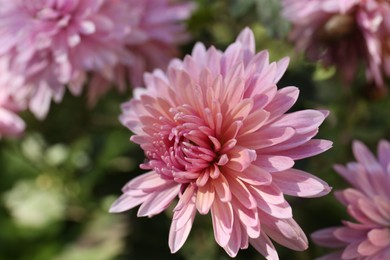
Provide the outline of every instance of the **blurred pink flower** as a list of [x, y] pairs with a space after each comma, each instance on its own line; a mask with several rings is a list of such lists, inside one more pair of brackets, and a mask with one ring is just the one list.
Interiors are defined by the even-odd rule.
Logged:
[[173, 219], [169, 236], [169, 246], [172, 253], [179, 250], [189, 235], [196, 212], [204, 215], [211, 211], [215, 240], [233, 258], [240, 249], [248, 248], [249, 243], [268, 259], [279, 259], [270, 237], [281, 245], [296, 250], [307, 249], [307, 237], [292, 217], [292, 210], [283, 194], [302, 197], [315, 197], [327, 194], [331, 189], [325, 182], [308, 173], [293, 168], [294, 161], [321, 153], [331, 147], [331, 141], [312, 139], [318, 133], [318, 128], [327, 115], [326, 111], [308, 110], [286, 113], [294, 104], [300, 91], [295, 87], [288, 87], [278, 90], [276, 84], [286, 70], [288, 63], [287, 58], [269, 64], [267, 51], [255, 53], [254, 35], [250, 29], [245, 29], [224, 53], [212, 47], [207, 50], [202, 43], [197, 43], [191, 53], [182, 60], [175, 59], [169, 65], [166, 73], [160, 70], [145, 74], [146, 88], [135, 88], [133, 99], [123, 105], [122, 123], [136, 134], [130, 138], [144, 150], [147, 160], [140, 168], [150, 171], [130, 181], [123, 189], [123, 194], [112, 206], [109, 212], [122, 212], [141, 204], [137, 216], [151, 216], [161, 213], [178, 197], [178, 202], [173, 210]]
[[156, 68], [165, 69], [171, 59], [179, 55], [177, 46], [188, 40], [189, 36], [186, 32], [185, 24], [182, 22], [189, 18], [195, 7], [193, 3], [181, 3], [168, 0], [126, 0], [131, 7], [128, 14], [131, 19], [131, 30], [125, 39], [126, 47], [129, 57], [126, 62], [122, 63], [115, 68], [112, 74], [108, 76], [99, 74], [95, 74], [91, 82], [89, 100], [90, 104], [94, 104], [99, 97], [107, 92], [111, 87], [113, 81], [120, 91], [125, 91], [126, 82], [130, 82], [134, 88], [143, 84], [143, 75], [145, 71], [151, 71]]
[[379, 0], [283, 0], [284, 16], [293, 23], [291, 38], [296, 44], [297, 49], [305, 52], [307, 57], [313, 61], [321, 60], [326, 66], [335, 65], [337, 69], [341, 74], [346, 84], [349, 84], [355, 77], [356, 71], [362, 62], [366, 67], [366, 75], [369, 82], [373, 81], [376, 86], [382, 88], [385, 86], [383, 75], [390, 76], [390, 48], [388, 43], [390, 40], [390, 2]]
[[341, 250], [318, 259], [325, 260], [344, 259], [381, 260], [390, 259], [390, 142], [383, 140], [378, 144], [378, 159], [359, 141], [353, 142], [353, 152], [358, 162], [348, 163], [346, 167], [339, 165], [335, 165], [335, 170], [351, 184], [353, 188], [348, 188], [335, 194], [337, 199], [346, 206], [349, 215], [353, 217], [357, 223], [347, 221], [343, 221], [343, 226], [327, 228], [316, 232], [312, 234], [312, 238], [317, 244], [328, 247], [335, 248], [343, 248]]
[[[0, 14], [0, 56], [5, 56], [10, 61], [9, 69], [12, 73], [24, 76], [25, 86], [29, 91], [31, 96], [29, 106], [30, 110], [41, 119], [46, 115], [52, 99], [58, 102], [62, 99], [66, 85], [73, 94], [79, 95], [86, 80], [87, 72], [91, 72], [110, 82], [115, 79], [116, 67], [122, 64], [138, 70], [131, 75], [135, 77], [142, 73], [146, 66], [158, 66], [164, 62], [161, 57], [165, 57], [173, 47], [169, 46], [176, 40], [176, 33], [180, 34], [182, 27], [168, 23], [175, 22], [184, 14], [176, 14], [184, 11], [180, 9], [180, 5], [172, 7], [167, 0], [141, 1], [131, 0], [35, 0], [30, 1], [18, 0], [12, 1], [0, 0], [1, 9]], [[102, 91], [97, 87], [89, 90], [93, 100], [97, 98]], [[141, 44], [140, 50], [132, 50], [128, 47], [137, 44]], [[159, 42], [155, 45], [149, 43], [150, 38]], [[169, 15], [174, 16], [170, 20], [165, 17]], [[156, 11], [144, 12], [149, 8]], [[167, 54], [159, 54], [166, 50]], [[92, 88], [97, 84], [90, 84]]]
[[1, 0], [2, 9], [0, 13], [0, 55], [9, 58], [9, 70], [16, 75], [24, 75], [26, 87], [30, 89], [31, 97], [30, 108], [39, 118], [43, 118], [47, 112], [52, 98], [59, 102], [62, 98], [66, 83], [74, 94], [80, 94], [86, 75], [86, 71], [96, 71], [100, 73], [109, 73], [110, 69], [118, 63], [120, 59], [126, 59], [123, 44], [125, 38], [130, 30], [127, 13], [129, 6], [122, 0], [82, 0], [71, 0], [67, 1], [59, 0], [26, 1], [20, 0], [11, 1]]
[[0, 88], [0, 139], [5, 136], [6, 137], [16, 137], [20, 136], [23, 132], [25, 128], [25, 124], [23, 120], [18, 116], [17, 112], [19, 112], [19, 107], [15, 103], [11, 96], [4, 92], [3, 91], [4, 86], [1, 85]]
[[24, 94], [22, 93], [23, 89], [18, 88], [18, 83], [20, 82], [16, 78], [12, 78], [11, 74], [7, 72], [6, 67], [6, 62], [4, 59], [0, 59], [0, 125], [0, 139], [3, 137], [16, 137], [20, 136], [23, 132], [25, 128], [25, 124], [23, 120], [18, 116], [18, 112], [25, 109], [26, 105], [26, 93]]

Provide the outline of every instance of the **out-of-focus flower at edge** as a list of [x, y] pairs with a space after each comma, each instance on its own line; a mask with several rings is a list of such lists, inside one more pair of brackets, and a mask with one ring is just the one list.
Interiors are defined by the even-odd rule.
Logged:
[[296, 44], [297, 49], [305, 52], [306, 56], [313, 61], [321, 60], [325, 66], [335, 65], [337, 69], [341, 74], [346, 85], [350, 84], [356, 75], [357, 70], [360, 64], [364, 64], [366, 71], [366, 77], [368, 82], [385, 91], [384, 75], [390, 77], [390, 2], [379, 0], [283, 0], [283, 12], [285, 17], [292, 22], [293, 26], [291, 34], [291, 38]]
[[25, 124], [23, 120], [18, 116], [18, 112], [25, 109], [26, 105], [25, 99], [26, 93], [22, 93], [23, 89], [19, 89], [17, 84], [21, 83], [16, 78], [12, 78], [10, 74], [6, 71], [6, 62], [4, 59], [0, 59], [0, 125], [0, 140], [3, 136], [8, 137], [16, 137], [20, 136], [23, 132], [25, 128]]
[[6, 88], [2, 85], [0, 85], [0, 140], [3, 136], [10, 137], [16, 137], [20, 136], [23, 132], [25, 128], [25, 124], [23, 120], [19, 117], [17, 113], [19, 112], [20, 108], [11, 95], [8, 94], [4, 88]]
[[293, 218], [292, 209], [283, 195], [303, 197], [318, 197], [328, 193], [331, 189], [326, 183], [311, 174], [292, 168], [296, 160], [316, 155], [330, 148], [332, 143], [326, 140], [312, 139], [317, 133], [319, 127], [327, 115], [327, 111], [308, 110], [286, 113], [294, 104], [300, 91], [295, 87], [288, 87], [278, 90], [276, 84], [288, 67], [288, 59], [284, 58], [278, 62], [269, 63], [267, 50], [255, 54], [255, 44], [253, 32], [249, 29], [244, 29], [235, 42], [222, 52], [212, 47], [208, 49], [201, 43], [196, 44], [191, 54], [181, 60], [175, 59], [169, 65], [166, 73], [160, 70], [145, 74], [146, 89], [138, 87], [134, 92], [134, 98], [122, 106], [123, 112], [120, 118], [122, 123], [136, 134], [130, 138], [144, 150], [147, 160], [140, 168], [150, 171], [125, 184], [122, 195], [112, 206], [109, 212], [123, 212], [141, 204], [137, 215], [150, 217], [164, 211], [178, 196], [178, 202], [173, 210], [173, 217], [169, 237], [169, 246], [173, 254], [180, 249], [189, 235], [196, 213], [207, 214], [211, 212], [215, 240], [232, 257], [250, 244], [268, 259], [278, 259], [278, 255], [270, 238], [282, 245], [295, 250], [307, 249], [307, 237]]
[[390, 259], [390, 143], [385, 140], [380, 140], [378, 147], [378, 159], [359, 141], [353, 142], [353, 152], [357, 162], [348, 163], [346, 167], [339, 165], [335, 165], [335, 170], [350, 183], [352, 187], [335, 193], [337, 199], [344, 205], [345, 205], [350, 216], [354, 218], [357, 223], [348, 221], [343, 221], [343, 226], [327, 228], [313, 233], [311, 238], [318, 244], [326, 247], [342, 249], [320, 258], [322, 260], [345, 259], [372, 259], [381, 260]]
[[[177, 42], [175, 37], [181, 37], [183, 26], [171, 24], [188, 17], [190, 10], [184, 15], [184, 10], [191, 9], [191, 5], [171, 4], [169, 0], [138, 1], [132, 0], [71, 0], [67, 1], [59, 0], [29, 1], [18, 0], [14, 1], [0, 0], [1, 9], [0, 14], [0, 56], [5, 57], [9, 60], [8, 68], [13, 74], [24, 77], [24, 87], [29, 89], [29, 108], [38, 118], [43, 118], [47, 114], [52, 98], [58, 103], [62, 99], [66, 85], [74, 95], [80, 94], [89, 72], [96, 74], [107, 81], [112, 83], [116, 77], [117, 67], [121, 64], [131, 69], [136, 80], [138, 74], [151, 67], [158, 66], [165, 62], [165, 54], [158, 53], [175, 48], [169, 45]], [[88, 87], [91, 102], [95, 102], [98, 97], [104, 92], [96, 82]], [[134, 53], [130, 46], [141, 44], [140, 52]], [[167, 15], [172, 15], [173, 19], [166, 19]], [[157, 47], [168, 45], [164, 50]], [[153, 45], [150, 41], [154, 41], [158, 43]], [[154, 11], [145, 11], [152, 8]], [[124, 89], [124, 84], [119, 86]]]

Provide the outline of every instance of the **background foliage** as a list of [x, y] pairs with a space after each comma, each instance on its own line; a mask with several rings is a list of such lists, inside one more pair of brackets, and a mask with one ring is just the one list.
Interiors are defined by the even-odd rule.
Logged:
[[[229, 259], [214, 241], [210, 216], [197, 216], [189, 238], [184, 247], [175, 255], [170, 254], [167, 242], [171, 216], [169, 212], [150, 219], [136, 217], [136, 210], [121, 214], [109, 214], [108, 209], [126, 182], [141, 173], [138, 164], [143, 161], [143, 154], [139, 147], [127, 141], [131, 133], [118, 122], [117, 118], [120, 112], [119, 104], [129, 99], [131, 95], [130, 91], [123, 96], [111, 91], [93, 110], [86, 106], [86, 98], [67, 95], [62, 104], [53, 104], [48, 118], [42, 122], [37, 120], [29, 113], [23, 114], [29, 128], [22, 140], [0, 140], [0, 259], [40, 260], [53, 259], [59, 260], [154, 259]], [[289, 25], [280, 15], [280, 0], [198, 0], [198, 10], [187, 24], [194, 40], [182, 48], [183, 54], [190, 52], [195, 40], [223, 49], [234, 40], [240, 30], [247, 25], [255, 31], [258, 50], [268, 48], [272, 61], [288, 55], [292, 58], [288, 71], [281, 81], [279, 87], [294, 85], [300, 88], [300, 98], [294, 109], [316, 108], [330, 110], [331, 114], [321, 128], [319, 137], [334, 141], [334, 148], [321, 155], [298, 162], [296, 167], [311, 172], [325, 180], [336, 189], [343, 188], [346, 184], [332, 169], [332, 164], [352, 161], [351, 142], [355, 139], [361, 140], [374, 150], [380, 138], [390, 139], [389, 96], [379, 98], [376, 92], [364, 83], [359, 75], [351, 88], [343, 87], [333, 68], [324, 68], [319, 64], [306, 63], [301, 55], [294, 52], [293, 46], [287, 40]], [[344, 209], [331, 194], [323, 198], [315, 199], [290, 199], [296, 220], [307, 234], [324, 227], [340, 224], [340, 220], [348, 218]], [[281, 259], [301, 260], [312, 259], [326, 252], [312, 243], [307, 251], [298, 253], [278, 246]], [[254, 250], [250, 248], [240, 252], [236, 259], [264, 259]]]

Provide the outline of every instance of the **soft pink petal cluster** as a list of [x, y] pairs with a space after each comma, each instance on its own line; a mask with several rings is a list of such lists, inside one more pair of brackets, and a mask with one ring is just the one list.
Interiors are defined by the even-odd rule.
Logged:
[[[118, 65], [122, 65], [133, 71], [134, 80], [138, 79], [145, 69], [156, 66], [162, 66], [166, 61], [166, 56], [173, 54], [174, 45], [181, 39], [184, 27], [175, 23], [188, 17], [192, 6], [185, 4], [173, 4], [168, 0], [151, 0], [147, 1], [127, 0], [20, 0], [11, 1], [0, 0], [0, 56], [9, 59], [8, 69], [13, 74], [24, 77], [24, 85], [30, 94], [28, 104], [29, 108], [37, 117], [42, 118], [46, 115], [52, 99], [58, 102], [62, 99], [66, 85], [74, 95], [80, 94], [89, 72], [99, 75], [108, 82], [114, 81]], [[102, 92], [96, 82], [88, 87], [93, 102]]]
[[390, 2], [385, 0], [283, 0], [284, 16], [293, 23], [293, 27], [291, 37], [296, 44], [298, 50], [303, 50], [309, 59], [314, 61], [320, 60], [326, 65], [335, 65], [337, 69], [343, 76], [345, 83], [349, 84], [354, 78], [359, 65], [363, 63], [366, 68], [366, 76], [369, 82], [373, 82], [378, 87], [382, 88], [385, 86], [384, 79], [384, 75], [390, 77]]
[[131, 25], [131, 30], [125, 40], [125, 48], [127, 55], [127, 59], [114, 68], [108, 77], [103, 74], [95, 74], [90, 85], [90, 93], [89, 98], [91, 103], [95, 103], [98, 97], [102, 95], [109, 90], [112, 85], [112, 80], [116, 84], [117, 88], [122, 91], [126, 88], [126, 81], [131, 83], [135, 87], [143, 84], [143, 75], [145, 71], [151, 71], [156, 68], [165, 69], [171, 59], [179, 55], [177, 46], [187, 41], [189, 37], [183, 21], [189, 18], [193, 11], [195, 6], [193, 3], [179, 3], [179, 1], [167, 0], [125, 0], [130, 7], [128, 11], [127, 16]]
[[25, 124], [23, 120], [17, 114], [21, 109], [20, 105], [15, 101], [12, 95], [5, 90], [4, 85], [0, 85], [0, 139], [3, 137], [16, 137], [20, 136], [23, 132], [25, 128]]
[[296, 87], [277, 88], [277, 83], [284, 73], [288, 64], [288, 58], [270, 64], [267, 50], [256, 54], [253, 31], [245, 29], [224, 53], [212, 47], [208, 49], [201, 43], [196, 44], [191, 55], [187, 55], [183, 60], [173, 60], [169, 65], [166, 73], [159, 69], [145, 75], [146, 88], [139, 88], [135, 90], [133, 99], [123, 105], [122, 123], [136, 134], [130, 138], [144, 150], [147, 160], [140, 167], [149, 171], [130, 181], [123, 189], [123, 194], [111, 207], [110, 212], [122, 212], [140, 205], [138, 216], [153, 216], [167, 209], [171, 204], [175, 204], [169, 238], [169, 246], [172, 252], [178, 251], [187, 239], [197, 212], [203, 215], [211, 213], [215, 240], [232, 257], [250, 244], [268, 259], [279, 259], [271, 239], [282, 245], [295, 250], [307, 249], [307, 237], [293, 218], [292, 210], [284, 195], [304, 197], [315, 197], [327, 194], [331, 189], [325, 182], [306, 172], [292, 168], [296, 160], [316, 155], [330, 148], [331, 142], [312, 138], [317, 134], [319, 127], [327, 115], [326, 111], [308, 110], [286, 113], [297, 100], [299, 91]]
[[16, 137], [20, 136], [23, 132], [25, 128], [25, 124], [23, 120], [18, 116], [18, 112], [25, 109], [25, 97], [26, 95], [22, 93], [23, 89], [18, 88], [18, 82], [15, 78], [11, 78], [9, 74], [6, 69], [6, 61], [0, 58], [0, 125], [0, 140], [3, 136], [6, 137]]
[[343, 221], [343, 226], [328, 228], [314, 232], [312, 235], [313, 240], [318, 244], [327, 247], [342, 249], [319, 259], [324, 260], [342, 259], [381, 260], [390, 259], [390, 142], [383, 140], [378, 144], [378, 159], [359, 141], [353, 142], [353, 152], [357, 161], [349, 163], [345, 167], [340, 165], [335, 165], [335, 170], [350, 183], [353, 187], [335, 193], [337, 199], [346, 207], [349, 214], [357, 222]]

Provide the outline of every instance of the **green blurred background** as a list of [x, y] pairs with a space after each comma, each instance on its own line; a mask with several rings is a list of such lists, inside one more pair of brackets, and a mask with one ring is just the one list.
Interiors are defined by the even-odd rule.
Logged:
[[[131, 95], [130, 89], [123, 97], [112, 91], [92, 109], [87, 108], [85, 96], [77, 97], [67, 95], [61, 104], [53, 104], [49, 115], [45, 121], [38, 121], [29, 113], [23, 114], [29, 128], [22, 140], [0, 140], [0, 260], [18, 259], [23, 260], [75, 260], [144, 259], [228, 259], [227, 254], [214, 242], [210, 216], [197, 216], [189, 238], [183, 248], [175, 255], [170, 254], [167, 242], [171, 217], [169, 212], [151, 218], [136, 218], [136, 210], [120, 214], [108, 214], [108, 208], [120, 193], [121, 187], [129, 180], [142, 173], [138, 166], [143, 160], [143, 154], [140, 148], [128, 141], [131, 133], [118, 122], [119, 104], [129, 99]], [[189, 29], [193, 36], [193, 41], [182, 47], [183, 55], [190, 52], [195, 41], [203, 41], [207, 46], [214, 45], [220, 49], [225, 49], [246, 25], [255, 31], [258, 50], [269, 49], [272, 61], [287, 56], [292, 57], [289, 68], [278, 87], [293, 85], [300, 89], [300, 98], [293, 110], [309, 108], [327, 109], [332, 112], [320, 129], [319, 137], [332, 140], [335, 146], [324, 154], [297, 162], [296, 167], [310, 172], [322, 178], [337, 190], [348, 185], [331, 169], [334, 163], [344, 164], [354, 160], [351, 151], [351, 142], [355, 139], [363, 140], [373, 151], [381, 138], [390, 139], [390, 97], [379, 97], [364, 81], [362, 68], [351, 88], [343, 87], [333, 68], [324, 68], [319, 64], [305, 62], [301, 54], [295, 53], [292, 44], [287, 41], [289, 25], [280, 15], [280, 0], [197, 0], [198, 10], [188, 22]], [[349, 219], [344, 209], [331, 194], [323, 198], [311, 199], [287, 198], [293, 207], [294, 217], [308, 235], [317, 229], [340, 224], [340, 219]], [[309, 249], [303, 252], [297, 252], [277, 246], [281, 260], [310, 260], [327, 252], [311, 243]], [[265, 259], [252, 248], [240, 251], [236, 259]]]

